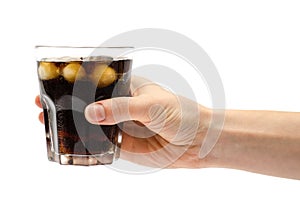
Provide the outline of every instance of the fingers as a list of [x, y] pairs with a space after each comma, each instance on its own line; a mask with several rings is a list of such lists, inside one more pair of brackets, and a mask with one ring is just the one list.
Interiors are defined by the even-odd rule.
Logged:
[[140, 138], [134, 137], [128, 134], [123, 132], [122, 135], [122, 142], [121, 149], [120, 158], [137, 164], [155, 168], [164, 168], [170, 165], [175, 162], [183, 151], [179, 149], [180, 154], [175, 151], [177, 148], [170, 144], [168, 142], [158, 135], [153, 136], [148, 138]]
[[36, 96], [35, 100], [35, 104], [40, 108], [42, 108], [41, 101], [40, 100], [40, 96], [38, 96], [40, 95]]
[[91, 104], [86, 107], [85, 112], [85, 116], [88, 121], [93, 124], [111, 125], [125, 121], [134, 120], [141, 121], [139, 122], [145, 123], [149, 121], [148, 114], [150, 103], [149, 99], [148, 99], [143, 96], [136, 97], [121, 97], [104, 100], [97, 102]]
[[[38, 94], [35, 99], [35, 104], [40, 108], [42, 108], [42, 105], [40, 100], [40, 96]], [[38, 116], [39, 121], [43, 124], [44, 124], [44, 117], [43, 112], [40, 112]]]
[[44, 124], [44, 117], [43, 112], [40, 112], [38, 118], [41, 123]]
[[164, 148], [164, 146], [168, 144], [168, 142], [166, 141], [158, 135], [156, 135], [146, 138], [140, 138], [133, 136], [132, 136], [127, 133], [123, 132], [122, 135], [122, 142], [121, 149], [124, 156], [124, 152], [138, 154], [146, 155], [148, 153], [154, 152]]

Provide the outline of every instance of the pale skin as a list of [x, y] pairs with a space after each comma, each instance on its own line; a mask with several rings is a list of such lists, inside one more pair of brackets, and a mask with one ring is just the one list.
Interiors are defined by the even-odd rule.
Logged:
[[[132, 81], [131, 93], [132, 97], [115, 98], [111, 100], [105, 100], [93, 103], [100, 106], [88, 106], [85, 111], [86, 119], [93, 124], [106, 125], [124, 122], [123, 135], [121, 150], [121, 158], [143, 165], [162, 168], [196, 168], [213, 167], [239, 169], [262, 174], [287, 178], [300, 179], [300, 113], [292, 112], [241, 110], [225, 110], [225, 115], [224, 125], [217, 143], [205, 158], [199, 158], [199, 152], [207, 131], [210, 126], [214, 127], [211, 121], [213, 110], [183, 97], [175, 95], [155, 84], [144, 79], [135, 77]], [[40, 99], [38, 95], [35, 101], [37, 106], [41, 107]], [[43, 123], [43, 116], [41, 112], [38, 119]]]

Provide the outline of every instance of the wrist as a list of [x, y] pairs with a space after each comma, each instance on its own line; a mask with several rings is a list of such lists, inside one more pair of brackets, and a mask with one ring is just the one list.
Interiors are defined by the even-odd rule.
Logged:
[[219, 167], [223, 164], [221, 161], [223, 157], [222, 152], [223, 154], [224, 141], [227, 140], [228, 135], [225, 135], [227, 131], [224, 131], [225, 125], [225, 115], [226, 111], [224, 110], [212, 109], [201, 106], [199, 109], [201, 114], [200, 118], [200, 122], [198, 134], [199, 140], [197, 147], [198, 147], [198, 151], [195, 155], [195, 159], [197, 159], [198, 163], [197, 168], [210, 167]]
[[204, 137], [210, 127], [212, 117], [213, 113], [213, 109], [208, 108], [201, 105], [200, 104], [198, 109], [200, 117], [199, 119], [198, 134], [200, 135], [204, 135], [201, 137]]
[[190, 145], [185, 155], [189, 156], [188, 161], [187, 160], [188, 165], [184, 167], [193, 168], [200, 168], [207, 167], [211, 164], [209, 159], [206, 158], [202, 159], [199, 157], [201, 146], [202, 148], [203, 141], [211, 124], [211, 120], [213, 112], [213, 110], [209, 108], [200, 105], [198, 106], [199, 118], [197, 132], [196, 136], [193, 143]]

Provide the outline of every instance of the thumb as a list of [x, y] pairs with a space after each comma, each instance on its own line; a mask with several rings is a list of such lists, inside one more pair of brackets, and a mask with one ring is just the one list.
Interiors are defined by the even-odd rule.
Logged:
[[147, 105], [149, 100], [142, 99], [141, 97], [119, 97], [115, 98], [109, 99], [96, 102], [89, 105], [85, 108], [85, 116], [88, 121], [93, 124], [111, 125], [114, 124], [119, 123], [124, 121], [135, 120], [139, 121], [143, 123], [148, 121], [148, 110], [149, 105]]

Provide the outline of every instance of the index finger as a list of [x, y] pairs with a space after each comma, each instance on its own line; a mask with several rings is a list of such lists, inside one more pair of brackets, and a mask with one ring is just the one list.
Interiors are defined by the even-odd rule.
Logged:
[[40, 96], [38, 96], [40, 95], [36, 96], [35, 100], [35, 104], [40, 108], [42, 108], [42, 105], [40, 100]]

